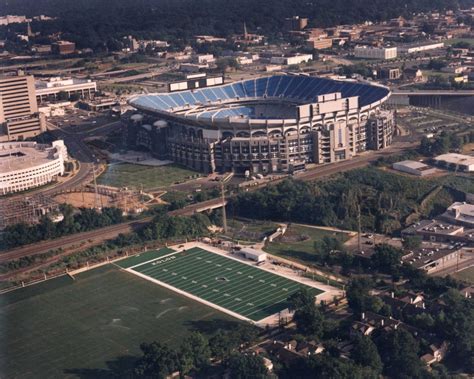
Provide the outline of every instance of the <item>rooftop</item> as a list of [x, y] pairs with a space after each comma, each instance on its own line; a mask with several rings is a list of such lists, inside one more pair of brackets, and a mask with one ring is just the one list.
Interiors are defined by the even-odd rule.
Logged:
[[458, 164], [467, 165], [474, 165], [474, 157], [467, 155], [460, 154], [456, 153], [446, 153], [448, 154], [443, 154], [435, 157], [434, 159], [438, 161], [444, 161], [448, 163], [453, 164], [460, 165]]
[[38, 166], [57, 158], [57, 152], [55, 147], [48, 145], [38, 144], [35, 142], [23, 142], [21, 143], [0, 143], [0, 172], [4, 174], [15, 171], [27, 169], [31, 168], [33, 166]]

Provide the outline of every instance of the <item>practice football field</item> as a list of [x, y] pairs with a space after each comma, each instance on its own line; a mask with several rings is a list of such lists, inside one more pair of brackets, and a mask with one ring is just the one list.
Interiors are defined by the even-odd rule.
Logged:
[[185, 292], [251, 320], [258, 321], [288, 308], [288, 297], [303, 287], [307, 288], [313, 296], [319, 295], [322, 291], [287, 278], [235, 260], [197, 247], [181, 252], [169, 252], [152, 261], [139, 263], [134, 266], [126, 265], [127, 260], [121, 261], [122, 265], [127, 266], [129, 271], [134, 271]]

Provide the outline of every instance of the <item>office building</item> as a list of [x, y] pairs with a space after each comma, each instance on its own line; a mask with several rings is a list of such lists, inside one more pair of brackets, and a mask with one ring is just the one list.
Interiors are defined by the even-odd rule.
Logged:
[[0, 76], [0, 142], [22, 140], [36, 136], [45, 131], [46, 127], [44, 116], [38, 113], [33, 76], [24, 75], [20, 73], [19, 75], [11, 76]]
[[92, 98], [97, 90], [96, 82], [87, 79], [63, 78], [57, 77], [53, 77], [45, 80], [36, 80], [35, 84], [36, 98], [38, 103], [51, 100], [57, 100], [59, 93], [66, 93], [68, 97], [75, 95], [79, 98]]

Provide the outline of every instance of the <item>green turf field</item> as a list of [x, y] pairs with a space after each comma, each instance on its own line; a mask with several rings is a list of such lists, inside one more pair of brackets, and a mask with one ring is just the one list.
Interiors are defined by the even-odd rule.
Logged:
[[158, 167], [140, 165], [125, 163], [115, 163], [108, 166], [105, 172], [100, 175], [97, 179], [98, 184], [111, 186], [150, 189], [164, 187], [174, 184], [176, 182], [181, 182], [186, 180], [193, 176], [199, 175], [198, 173], [172, 164]]
[[155, 259], [168, 254], [174, 252], [174, 250], [167, 248], [163, 248], [156, 251], [157, 250], [152, 250], [139, 254], [133, 256], [119, 261], [114, 263], [123, 268], [127, 268]]
[[302, 287], [307, 287], [315, 296], [322, 292], [317, 289], [255, 267], [199, 248], [193, 248], [186, 251], [168, 255], [156, 260], [133, 267], [130, 271], [135, 271], [172, 286], [202, 299], [252, 320], [257, 321], [287, 308], [288, 306], [287, 298]]
[[113, 377], [114, 367], [128, 367], [135, 357], [140, 355], [139, 344], [155, 340], [176, 348], [192, 329], [206, 332], [228, 327], [238, 321], [226, 314], [124, 271], [112, 264], [77, 275], [74, 281], [66, 276], [0, 295], [0, 378], [109, 378]]

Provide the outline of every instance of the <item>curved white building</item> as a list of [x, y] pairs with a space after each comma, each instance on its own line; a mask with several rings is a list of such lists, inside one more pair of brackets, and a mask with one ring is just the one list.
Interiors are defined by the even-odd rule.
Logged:
[[0, 143], [0, 193], [3, 195], [10, 193], [19, 192], [44, 185], [56, 179], [60, 175], [64, 175], [64, 163], [67, 158], [67, 149], [62, 140], [56, 140], [51, 145], [39, 144], [35, 142], [14, 142]]

